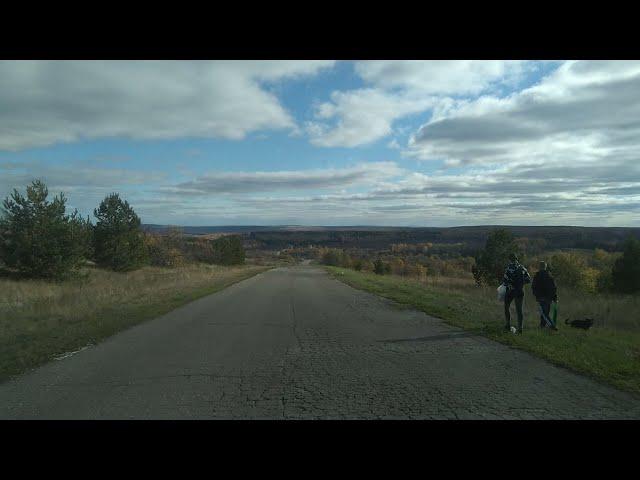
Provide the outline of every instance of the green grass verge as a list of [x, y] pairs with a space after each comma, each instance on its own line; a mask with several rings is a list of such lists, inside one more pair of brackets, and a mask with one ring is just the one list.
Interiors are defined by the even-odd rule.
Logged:
[[392, 276], [382, 276], [336, 267], [325, 267], [333, 277], [353, 287], [379, 295], [443, 320], [450, 324], [514, 347], [522, 349], [559, 365], [631, 392], [640, 393], [640, 333], [636, 332], [595, 327], [587, 331], [572, 328], [559, 323], [557, 332], [537, 329], [538, 321], [534, 308], [535, 301], [528, 291], [526, 300], [525, 325], [523, 336], [503, 332], [504, 320], [503, 307], [495, 300], [495, 289], [487, 288], [480, 289], [474, 286], [463, 288], [453, 288], [430, 286]]
[[88, 287], [78, 280], [54, 284], [33, 281], [5, 282], [9, 286], [26, 290], [29, 294], [12, 310], [0, 310], [4, 318], [0, 318], [0, 382], [48, 362], [64, 353], [75, 351], [89, 344], [95, 344], [118, 332], [171, 311], [180, 306], [223, 289], [272, 268], [268, 266], [221, 267], [198, 266], [185, 268], [178, 271], [148, 268], [129, 274], [99, 271], [88, 273]]

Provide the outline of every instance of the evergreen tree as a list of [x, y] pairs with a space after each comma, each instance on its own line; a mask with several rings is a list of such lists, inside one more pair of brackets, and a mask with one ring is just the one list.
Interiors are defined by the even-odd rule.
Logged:
[[613, 267], [612, 273], [614, 289], [621, 293], [634, 293], [640, 291], [640, 240], [630, 236], [624, 243], [624, 251], [623, 256], [617, 259]]
[[75, 210], [71, 215], [66, 215], [66, 199], [63, 193], [48, 201], [48, 189], [42, 181], [36, 180], [26, 188], [26, 198], [15, 189], [11, 196], [6, 198], [3, 203], [3, 217], [0, 221], [0, 257], [6, 266], [32, 278], [50, 278], [61, 279], [74, 273], [84, 262], [90, 251], [91, 225], [88, 219], [84, 221]]
[[230, 237], [231, 250], [231, 254], [232, 264], [245, 264], [245, 251], [243, 245], [242, 239], [239, 235], [234, 235]]
[[498, 284], [502, 279], [505, 268], [509, 261], [509, 254], [514, 253], [518, 253], [519, 249], [511, 232], [505, 229], [496, 229], [491, 232], [488, 237], [484, 248], [475, 256], [476, 264], [472, 271], [477, 284], [479, 285], [484, 283], [493, 284]]
[[116, 192], [105, 198], [94, 212], [97, 221], [94, 231], [94, 252], [96, 263], [101, 266], [117, 271], [124, 271], [133, 270], [143, 265], [148, 260], [141, 227], [141, 221], [127, 201], [123, 201]]

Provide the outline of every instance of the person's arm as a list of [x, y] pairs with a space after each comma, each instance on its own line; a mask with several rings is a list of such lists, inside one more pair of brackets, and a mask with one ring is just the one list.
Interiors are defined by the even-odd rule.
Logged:
[[558, 298], [557, 293], [557, 287], [553, 278], [551, 277], [549, 277], [552, 294], [553, 295], [552, 299], [557, 302]]
[[524, 266], [523, 265], [523, 270], [524, 284], [532, 283], [531, 282], [531, 278], [528, 272]]
[[509, 275], [509, 269], [507, 268], [504, 273], [502, 283], [506, 286], [508, 287], [510, 284], [511, 283], [511, 279]]
[[539, 275], [537, 274], [535, 274], [531, 286], [533, 295], [537, 298], [538, 297], [537, 293], [539, 281]]

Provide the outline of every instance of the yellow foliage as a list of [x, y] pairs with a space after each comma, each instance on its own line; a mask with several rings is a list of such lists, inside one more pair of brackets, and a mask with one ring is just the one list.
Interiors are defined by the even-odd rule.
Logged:
[[579, 289], [589, 293], [596, 293], [598, 284], [598, 279], [600, 275], [600, 271], [591, 267], [587, 267], [582, 273], [578, 286]]

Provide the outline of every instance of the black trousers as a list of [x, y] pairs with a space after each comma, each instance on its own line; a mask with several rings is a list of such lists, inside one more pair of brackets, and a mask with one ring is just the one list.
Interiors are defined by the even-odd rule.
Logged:
[[510, 305], [515, 300], [516, 311], [517, 315], [518, 330], [522, 332], [523, 324], [523, 310], [524, 292], [521, 293], [519, 292], [508, 291], [505, 296], [504, 307], [506, 324], [506, 328], [510, 328], [511, 324]]

